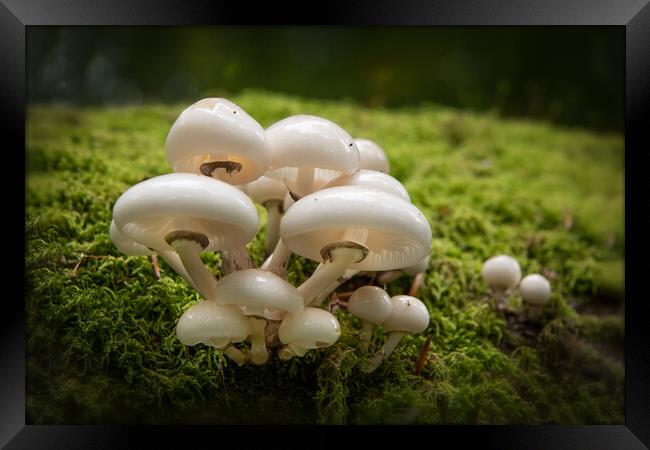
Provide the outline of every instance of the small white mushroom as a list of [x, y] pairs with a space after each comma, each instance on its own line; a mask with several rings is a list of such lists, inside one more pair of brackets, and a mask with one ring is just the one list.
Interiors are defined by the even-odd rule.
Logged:
[[392, 308], [391, 313], [387, 320], [381, 325], [389, 334], [387, 339], [382, 349], [361, 369], [366, 372], [372, 372], [380, 365], [382, 361], [388, 358], [402, 338], [408, 333], [419, 333], [425, 330], [429, 324], [430, 318], [429, 313], [425, 305], [417, 298], [405, 295], [399, 295], [391, 298]]
[[280, 221], [283, 210], [283, 200], [288, 192], [286, 187], [282, 181], [265, 176], [263, 176], [247, 185], [247, 192], [251, 199], [255, 202], [262, 205], [267, 210], [266, 241], [266, 249], [267, 255], [271, 253], [278, 242]]
[[388, 174], [372, 170], [360, 170], [352, 175], [342, 175], [330, 181], [324, 188], [340, 186], [361, 186], [370, 188], [400, 197], [406, 201], [410, 202], [410, 197], [407, 191], [401, 183], [396, 179]]
[[180, 318], [176, 327], [176, 333], [178, 338], [184, 345], [193, 346], [200, 343], [223, 350], [226, 355], [240, 366], [244, 364], [248, 357], [245, 353], [229, 345], [231, 344], [244, 341], [251, 333], [250, 324], [240, 309], [235, 306], [220, 306], [211, 301], [201, 301], [188, 309]]
[[236, 305], [242, 308], [244, 314], [251, 317], [252, 337], [251, 360], [254, 364], [264, 364], [268, 359], [268, 351], [266, 347], [265, 332], [267, 320], [281, 320], [286, 313], [295, 314], [300, 314], [304, 308], [302, 296], [295, 287], [273, 273], [259, 269], [251, 269], [235, 272], [224, 277], [217, 285], [213, 292], [211, 299], [221, 305]]
[[528, 313], [530, 318], [534, 320], [538, 319], [541, 314], [542, 307], [550, 301], [551, 295], [551, 287], [549, 281], [543, 276], [539, 274], [529, 274], [521, 280], [519, 288], [523, 300], [528, 306]]
[[266, 138], [271, 150], [270, 175], [283, 181], [291, 192], [300, 197], [310, 194], [321, 187], [330, 180], [342, 174], [352, 174], [359, 169], [359, 152], [351, 136], [337, 124], [321, 117], [306, 115], [295, 115], [276, 122], [266, 129]]
[[350, 313], [362, 320], [361, 341], [361, 345], [365, 349], [372, 333], [373, 326], [383, 324], [389, 317], [392, 310], [392, 304], [390, 296], [381, 288], [374, 286], [363, 286], [355, 291], [348, 300], [347, 308]]
[[130, 188], [117, 201], [113, 209], [113, 217], [118, 229], [140, 244], [158, 251], [176, 251], [187, 272], [195, 283], [202, 296], [208, 298], [217, 282], [201, 261], [200, 255], [202, 251], [228, 250], [243, 246], [253, 238], [259, 226], [259, 218], [256, 207], [247, 196], [235, 187], [211, 178], [197, 175], [174, 173], [148, 179]]
[[340, 325], [336, 317], [323, 309], [306, 307], [301, 314], [288, 314], [281, 323], [279, 330], [279, 336], [280, 340], [285, 346], [279, 353], [280, 359], [287, 360], [295, 356], [303, 356], [311, 349], [324, 348], [333, 345], [339, 339], [341, 332]]
[[360, 169], [364, 169], [382, 172], [388, 174], [390, 170], [390, 165], [387, 157], [383, 149], [376, 143], [370, 140], [361, 138], [356, 138], [355, 142], [358, 148], [360, 155]]
[[174, 171], [191, 173], [209, 176], [234, 185], [241, 185], [252, 181], [263, 175], [268, 168], [270, 160], [270, 149], [266, 141], [264, 130], [259, 123], [237, 105], [223, 98], [205, 98], [195, 103], [183, 111], [171, 127], [166, 142], [167, 160]]
[[316, 192], [298, 201], [286, 212], [281, 224], [281, 240], [293, 253], [323, 263], [322, 267], [297, 289], [303, 294], [306, 306], [349, 269], [374, 271], [395, 269], [413, 264], [428, 255], [432, 239], [430, 226], [422, 213], [413, 205], [398, 197], [364, 187], [344, 187], [330, 188]]
[[515, 288], [521, 279], [521, 269], [518, 262], [512, 257], [505, 255], [499, 255], [490, 258], [484, 262], [481, 273], [484, 280], [499, 301], [504, 301], [506, 291]]
[[[154, 256], [156, 253], [143, 245], [136, 242], [127, 235], [119, 231], [114, 221], [111, 221], [110, 228], [110, 238], [119, 251], [129, 256]], [[195, 289], [198, 290], [197, 287], [185, 269], [177, 253], [169, 251], [159, 251], [160, 256], [164, 259], [167, 264]]]

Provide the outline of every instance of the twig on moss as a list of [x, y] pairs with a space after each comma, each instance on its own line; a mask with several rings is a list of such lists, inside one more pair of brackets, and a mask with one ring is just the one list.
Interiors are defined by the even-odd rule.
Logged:
[[151, 256], [151, 257], [154, 273], [155, 276], [157, 280], [160, 280], [161, 278], [158, 262], [157, 255], [155, 254]]
[[425, 272], [421, 272], [416, 275], [413, 281], [408, 294], [409, 296], [416, 297], [420, 289], [425, 277]]
[[431, 336], [428, 336], [422, 348], [416, 365], [415, 372], [416, 375], [419, 375], [424, 365], [426, 358], [430, 345], [431, 340]]
[[80, 258], [74, 267], [72, 271], [72, 276], [77, 276], [78, 274], [79, 269], [82, 263], [86, 261], [88, 259], [105, 259], [110, 257], [107, 255], [89, 255], [82, 253]]

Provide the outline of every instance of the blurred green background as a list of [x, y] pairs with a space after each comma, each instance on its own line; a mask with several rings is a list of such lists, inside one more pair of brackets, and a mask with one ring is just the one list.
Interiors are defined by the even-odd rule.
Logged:
[[234, 94], [250, 87], [310, 98], [353, 100], [371, 107], [395, 107], [435, 103], [463, 109], [493, 112], [506, 117], [521, 116], [600, 131], [622, 131], [624, 116], [624, 29], [619, 27], [222, 27], [30, 27], [27, 34], [28, 98], [30, 103], [107, 104], [137, 104], [153, 102], [190, 103], [204, 96]]

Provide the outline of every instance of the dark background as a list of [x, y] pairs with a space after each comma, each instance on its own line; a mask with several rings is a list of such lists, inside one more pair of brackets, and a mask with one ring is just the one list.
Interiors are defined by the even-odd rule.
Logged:
[[191, 102], [205, 96], [223, 96], [249, 88], [259, 88], [312, 98], [350, 99], [371, 107], [398, 107], [430, 102], [466, 109], [494, 112], [501, 115], [536, 118], [570, 126], [580, 126], [599, 131], [622, 131], [624, 115], [624, 29], [620, 27], [221, 27], [30, 27], [27, 36], [27, 94], [29, 102], [62, 102], [74, 104], [139, 104], [145, 102]]

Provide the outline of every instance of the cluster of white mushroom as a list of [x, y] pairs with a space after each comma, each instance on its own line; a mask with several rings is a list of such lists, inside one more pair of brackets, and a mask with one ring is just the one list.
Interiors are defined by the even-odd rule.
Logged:
[[[427, 266], [432, 237], [430, 225], [399, 182], [388, 174], [389, 164], [383, 149], [369, 140], [355, 139], [330, 120], [310, 115], [290, 116], [265, 129], [241, 108], [226, 99], [206, 98], [185, 109], [173, 124], [166, 140], [166, 158], [175, 173], [150, 178], [128, 189], [115, 203], [110, 231], [115, 246], [126, 255], [159, 255], [205, 299], [189, 308], [179, 319], [176, 329], [179, 340], [186, 345], [206, 344], [220, 349], [240, 366], [245, 363], [264, 364], [269, 360], [269, 348], [282, 345], [278, 355], [283, 360], [305, 355], [308, 350], [332, 346], [342, 334], [338, 320], [329, 312], [317, 306], [343, 282], [361, 271], [396, 271], [418, 264]], [[405, 332], [422, 332], [430, 322], [427, 308], [413, 296], [389, 297], [381, 288], [371, 288], [382, 300], [366, 300], [364, 287], [355, 293], [349, 311], [372, 323], [381, 325], [391, 333], [384, 347], [365, 368], [370, 372], [390, 354]], [[266, 245], [268, 257], [259, 269], [254, 267], [246, 246], [259, 231], [259, 216], [254, 201], [267, 209]], [[292, 253], [320, 263], [312, 275], [297, 288], [287, 282], [287, 266]], [[218, 281], [201, 260], [201, 252], [221, 251], [223, 277]]]
[[519, 263], [512, 257], [505, 255], [499, 255], [491, 258], [484, 262], [481, 273], [484, 280], [489, 287], [497, 301], [502, 302], [507, 298], [507, 294], [518, 287], [522, 298], [527, 307], [527, 312], [530, 319], [535, 320], [539, 318], [542, 311], [542, 307], [550, 301], [551, 295], [551, 287], [549, 281], [543, 276], [539, 274], [529, 274], [521, 280], [521, 269]]

